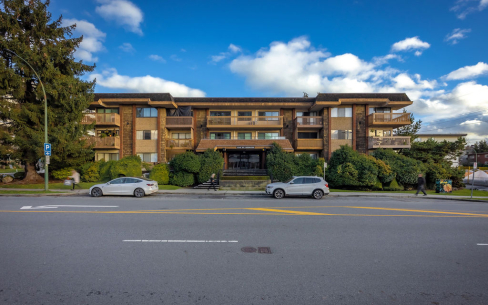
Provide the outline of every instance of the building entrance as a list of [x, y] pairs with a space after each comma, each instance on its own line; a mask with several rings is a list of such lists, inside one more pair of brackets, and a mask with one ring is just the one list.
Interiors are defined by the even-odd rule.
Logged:
[[260, 169], [261, 159], [261, 157], [259, 153], [245, 152], [232, 152], [234, 153], [229, 153], [228, 159], [229, 165], [228, 164], [228, 169]]

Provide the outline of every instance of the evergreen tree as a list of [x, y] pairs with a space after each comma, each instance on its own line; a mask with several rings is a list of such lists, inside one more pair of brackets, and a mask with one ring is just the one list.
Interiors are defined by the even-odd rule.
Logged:
[[482, 141], [477, 142], [474, 144], [474, 148], [477, 153], [488, 152], [488, 144], [486, 140], [482, 140]]
[[0, 121], [7, 125], [8, 133], [3, 132], [0, 146], [12, 147], [14, 151], [13, 157], [22, 160], [26, 165], [26, 181], [31, 182], [44, 180], [35, 172], [35, 164], [43, 154], [44, 132], [44, 102], [40, 81], [30, 67], [19, 58], [7, 50], [11, 50], [23, 58], [36, 70], [46, 89], [48, 109], [48, 129], [49, 141], [52, 145], [52, 153], [50, 169], [54, 170], [66, 167], [76, 167], [93, 158], [93, 150], [80, 140], [92, 126], [88, 126], [80, 124], [84, 111], [93, 99], [94, 82], [84, 81], [79, 78], [85, 73], [92, 71], [95, 67], [74, 60], [73, 53], [84, 37], [71, 38], [75, 26], [61, 27], [62, 16], [53, 22], [48, 11], [49, 1], [31, 0], [0, 0], [3, 7], [0, 11]]
[[[411, 124], [395, 129], [394, 132], [396, 136], [410, 136], [411, 138], [411, 142], [412, 142], [418, 137], [417, 134], [420, 129], [421, 129], [421, 125], [422, 121], [421, 120], [415, 121], [414, 115], [411, 112], [410, 116], [410, 120]], [[406, 113], [406, 110], [404, 108], [403, 113]]]

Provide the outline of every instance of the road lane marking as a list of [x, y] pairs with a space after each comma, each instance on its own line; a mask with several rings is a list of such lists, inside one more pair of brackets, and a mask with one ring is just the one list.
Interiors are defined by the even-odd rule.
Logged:
[[476, 245], [481, 246], [488, 246], [488, 244], [485, 244], [479, 243]]
[[83, 208], [116, 208], [119, 206], [103, 206], [83, 205], [45, 205], [43, 206], [24, 206], [19, 209], [23, 210], [42, 209], [55, 209], [59, 207], [64, 207]]
[[264, 211], [271, 212], [288, 213], [298, 215], [333, 215], [335, 214], [316, 213], [312, 212], [308, 212], [289, 210], [284, 210], [265, 208], [248, 208], [246, 209], [251, 210]]
[[404, 209], [389, 208], [369, 207], [365, 207], [349, 206], [345, 206], [345, 208], [364, 209], [384, 210], [387, 211], [398, 211], [413, 212], [426, 213], [443, 214], [458, 215], [473, 216], [484, 217], [488, 217], [488, 214], [465, 213], [457, 212], [450, 212], [438, 211], [424, 210]]
[[123, 240], [123, 242], [152, 242], [171, 243], [236, 243], [239, 241], [235, 240]]

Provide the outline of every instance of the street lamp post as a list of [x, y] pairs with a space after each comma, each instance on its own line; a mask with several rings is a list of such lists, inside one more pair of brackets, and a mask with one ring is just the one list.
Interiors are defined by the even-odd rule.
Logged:
[[[42, 83], [41, 79], [35, 70], [27, 61], [17, 54], [11, 50], [7, 49], [5, 49], [5, 50], [18, 57], [26, 63], [36, 75], [42, 88], [44, 97], [44, 104], [45, 116], [44, 120], [45, 126], [45, 143], [48, 143], [48, 129], [47, 125], [48, 121], [47, 116], [47, 101], [45, 89]], [[48, 166], [47, 162], [44, 162], [44, 166], [45, 172], [44, 174], [45, 178], [45, 191], [48, 191]]]

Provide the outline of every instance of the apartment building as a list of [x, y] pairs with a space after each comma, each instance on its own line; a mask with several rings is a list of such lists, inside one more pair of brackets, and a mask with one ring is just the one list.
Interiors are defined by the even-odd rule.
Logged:
[[333, 151], [346, 144], [361, 153], [368, 153], [380, 147], [397, 149], [410, 147], [410, 138], [394, 136], [393, 129], [410, 124], [409, 113], [394, 112], [413, 104], [405, 93], [324, 94], [320, 93], [315, 98], [213, 98], [209, 97], [199, 98], [174, 97], [169, 93], [97, 93], [82, 122], [86, 124], [95, 123], [94, 137], [89, 139], [95, 144], [96, 159], [115, 160], [130, 155], [139, 155], [144, 162], [167, 162], [176, 155], [190, 150], [200, 153], [209, 148], [223, 153], [226, 168], [241, 169], [264, 169], [266, 154], [273, 142], [279, 143], [284, 150], [298, 154], [307, 153], [315, 158], [322, 157], [329, 159]]

